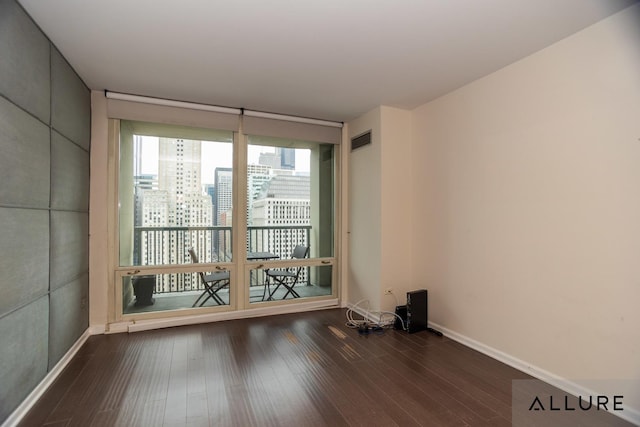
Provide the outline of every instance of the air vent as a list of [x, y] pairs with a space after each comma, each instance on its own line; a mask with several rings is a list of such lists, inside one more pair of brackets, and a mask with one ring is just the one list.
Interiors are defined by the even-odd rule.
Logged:
[[355, 137], [351, 139], [351, 149], [352, 151], [361, 147], [371, 144], [371, 130], [368, 131]]

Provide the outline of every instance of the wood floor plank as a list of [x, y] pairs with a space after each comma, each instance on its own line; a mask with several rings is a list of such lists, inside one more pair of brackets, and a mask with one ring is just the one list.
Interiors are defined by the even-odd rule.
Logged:
[[365, 364], [356, 364], [351, 369], [350, 380], [359, 385], [362, 392], [370, 401], [374, 403], [379, 410], [386, 414], [392, 419], [394, 423], [400, 426], [417, 426], [424, 425], [422, 420], [420, 420], [418, 415], [408, 410], [401, 395], [395, 395], [390, 398], [386, 398], [387, 395], [382, 385], [379, 384]]
[[237, 389], [241, 386], [234, 354], [232, 342], [233, 336], [225, 335], [215, 335], [205, 342], [205, 348], [209, 354], [206, 365], [205, 378], [207, 390], [207, 402], [210, 425], [232, 426], [239, 425], [250, 425], [251, 419], [244, 397]]
[[480, 402], [471, 395], [455, 387], [434, 372], [427, 369], [415, 369], [406, 364], [407, 359], [403, 359], [403, 355], [396, 355], [392, 358], [386, 358], [381, 361], [391, 368], [400, 381], [409, 384], [429, 396], [441, 405], [446, 407], [467, 424], [474, 425], [492, 418], [498, 415], [496, 411]]
[[269, 400], [273, 413], [278, 425], [291, 426], [300, 425], [301, 419], [308, 425], [317, 425], [322, 421], [322, 416], [311, 401], [299, 379], [290, 369], [288, 360], [275, 351], [279, 341], [269, 334], [266, 328], [260, 336], [269, 338], [267, 339], [252, 340], [256, 345], [252, 346], [250, 353], [253, 365], [257, 367], [256, 373], [261, 379], [263, 389], [258, 391]]
[[[128, 334], [91, 336], [58, 378], [20, 423], [21, 427], [57, 426], [108, 427], [171, 426], [205, 427], [296, 426], [510, 426], [512, 380], [531, 377], [447, 338], [423, 332], [412, 334], [387, 329], [383, 334], [360, 335], [358, 331], [345, 326], [345, 309], [332, 309], [319, 311], [212, 323]], [[599, 414], [611, 425], [630, 425], [609, 414]]]
[[[402, 376], [393, 369], [398, 355], [394, 348], [389, 348], [385, 356], [369, 359], [360, 363], [353, 363], [350, 369], [360, 375], [353, 380], [362, 386], [369, 394], [370, 399], [376, 402], [387, 411], [393, 414], [393, 419], [401, 425], [420, 425], [433, 418], [439, 413], [447, 412], [444, 405], [431, 404], [431, 409], [428, 408], [428, 400], [432, 399], [428, 392], [433, 390], [427, 390], [427, 395], [421, 396], [424, 400], [416, 402], [415, 399], [420, 399], [420, 394], [413, 391], [406, 385], [412, 383], [413, 379], [411, 376]], [[382, 337], [366, 337], [366, 345], [382, 342]], [[390, 372], [390, 376], [386, 377], [380, 375], [384, 371]], [[329, 339], [329, 344], [331, 337], [325, 334], [325, 339]], [[334, 339], [341, 339], [339, 335], [335, 335]], [[350, 336], [342, 339], [349, 341]], [[388, 334], [394, 334], [391, 330]], [[423, 409], [427, 412], [422, 414]], [[334, 347], [329, 345], [328, 349]]]
[[48, 399], [40, 398], [22, 420], [22, 424], [26, 426], [37, 426], [44, 425], [52, 412], [53, 412], [66, 393], [83, 371], [91, 359], [91, 355], [77, 355], [69, 364], [64, 371], [49, 388], [47, 392]]
[[[349, 424], [353, 424], [361, 421], [367, 425], [415, 425], [415, 420], [405, 416], [405, 412], [399, 409], [397, 405], [381, 405], [375, 393], [371, 393], [369, 385], [353, 366], [364, 363], [367, 359], [376, 357], [380, 354], [380, 348], [375, 348], [371, 351], [362, 348], [357, 352], [353, 338], [341, 332], [330, 325], [316, 325], [307, 331], [310, 342], [314, 344], [312, 351], [315, 357], [310, 358], [306, 370], [314, 375], [313, 382], [328, 390], [334, 404], [341, 412]], [[401, 415], [400, 419], [391, 416], [390, 411], [396, 415]], [[284, 354], [289, 354], [288, 350], [283, 350]], [[349, 362], [344, 366], [343, 361]]]
[[442, 403], [453, 409], [465, 422], [472, 423], [476, 423], [490, 419], [497, 416], [498, 412], [479, 401], [471, 394], [467, 390], [458, 388], [444, 377], [441, 376], [437, 371], [427, 368], [423, 370], [410, 367], [411, 356], [407, 354], [396, 354], [393, 359], [385, 359], [385, 362], [393, 366], [400, 376], [407, 380], [412, 379], [416, 380], [416, 385]]
[[[112, 381], [122, 377], [116, 374], [121, 366], [128, 367], [128, 362], [140, 348], [129, 348], [122, 357], [110, 358], [103, 354], [97, 353], [90, 361], [83, 372], [67, 391], [57, 406], [47, 419], [49, 423], [64, 419], [71, 419], [70, 425], [89, 425], [93, 416], [97, 413], [93, 408], [97, 409], [105, 394], [112, 389], [118, 389], [125, 384]], [[102, 386], [106, 383], [114, 384], [114, 388], [106, 388]], [[78, 410], [86, 407], [87, 410]]]
[[125, 390], [120, 406], [112, 411], [117, 413], [117, 425], [157, 425], [162, 422], [168, 389], [173, 343], [172, 335], [151, 334], [141, 335], [134, 334], [129, 336], [133, 340], [139, 340], [142, 347], [142, 351], [135, 363], [130, 383], [133, 385]]
[[[412, 349], [398, 355], [399, 359], [404, 357], [404, 363], [408, 366], [418, 375], [424, 368], [443, 378], [456, 389], [473, 392], [473, 398], [477, 403], [502, 413], [510, 415], [510, 393], [511, 387], [510, 378], [500, 382], [498, 378], [486, 372], [492, 370], [485, 367], [481, 370], [469, 368], [470, 361], [457, 355], [455, 350], [450, 347], [453, 343], [456, 350], [458, 344], [444, 338], [440, 344], [417, 351]], [[433, 337], [434, 341], [441, 338]], [[481, 355], [476, 352], [477, 357]]]

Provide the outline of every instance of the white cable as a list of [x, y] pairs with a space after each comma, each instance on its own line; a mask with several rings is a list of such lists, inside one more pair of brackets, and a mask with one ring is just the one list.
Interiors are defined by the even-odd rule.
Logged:
[[[368, 320], [369, 316], [369, 301], [366, 299], [362, 299], [352, 306], [354, 307], [348, 309], [346, 313], [347, 321], [346, 325], [351, 328], [356, 328], [363, 324], [372, 323]], [[367, 309], [365, 310], [365, 314], [363, 319], [353, 319], [353, 313], [355, 312], [355, 308], [361, 308], [359, 307], [362, 302], [367, 302]], [[357, 313], [361, 316], [363, 314]]]
[[[397, 317], [400, 320], [403, 330], [407, 330], [406, 329], [403, 319], [395, 313], [386, 311], [369, 311], [369, 300], [363, 299], [359, 301], [346, 311], [346, 316], [347, 320], [346, 325], [351, 328], [358, 328], [360, 325], [365, 324], [375, 327], [379, 327], [381, 328], [393, 326]], [[356, 308], [359, 308], [365, 312], [363, 319], [354, 319], [353, 314]], [[383, 315], [392, 315], [394, 320], [383, 321]], [[365, 310], [359, 305], [364, 302], [368, 303]], [[370, 320], [373, 316], [377, 316], [378, 322]], [[359, 313], [357, 314], [361, 315], [363, 314]]]

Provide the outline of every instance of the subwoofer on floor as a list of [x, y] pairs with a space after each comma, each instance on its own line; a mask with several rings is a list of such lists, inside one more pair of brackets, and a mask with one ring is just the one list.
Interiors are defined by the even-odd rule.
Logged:
[[396, 318], [394, 325], [394, 329], [404, 329], [411, 333], [427, 330], [428, 308], [428, 294], [426, 289], [409, 292], [407, 294], [407, 304], [402, 306], [397, 306], [395, 312], [400, 319]]

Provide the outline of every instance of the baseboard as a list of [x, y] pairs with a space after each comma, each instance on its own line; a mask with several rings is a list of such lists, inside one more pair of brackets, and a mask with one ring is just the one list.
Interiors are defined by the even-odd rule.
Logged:
[[90, 325], [88, 329], [89, 335], [100, 335], [105, 333], [106, 329], [106, 325], [105, 324], [101, 324], [99, 325]]
[[121, 333], [128, 332], [129, 328], [129, 326], [133, 323], [130, 321], [122, 321], [124, 322], [120, 322], [112, 323], [108, 324], [105, 329], [105, 334]]
[[[338, 299], [331, 299], [329, 300], [313, 301], [266, 307], [201, 315], [185, 316], [166, 319], [159, 319], [139, 320], [134, 323], [130, 322], [117, 324], [118, 329], [122, 329], [126, 325], [126, 332], [135, 332], [162, 328], [205, 323], [228, 320], [268, 316], [272, 315], [285, 314], [338, 307]], [[111, 326], [115, 326], [110, 324], [110, 331], [115, 332]]]
[[100, 327], [91, 327], [86, 330], [67, 352], [23, 401], [3, 423], [1, 427], [13, 427], [18, 425], [18, 424], [39, 399], [53, 383], [66, 367], [89, 337], [96, 334], [104, 333], [104, 325], [99, 333]]
[[[523, 372], [549, 384], [574, 396], [594, 396], [599, 394], [597, 391], [589, 389], [577, 383], [561, 377], [553, 373], [522, 360], [463, 335], [449, 329], [436, 323], [429, 322], [429, 326], [440, 331], [447, 337], [464, 345]], [[640, 425], [640, 411], [635, 408], [625, 407], [623, 411], [609, 412], [635, 425]]]

